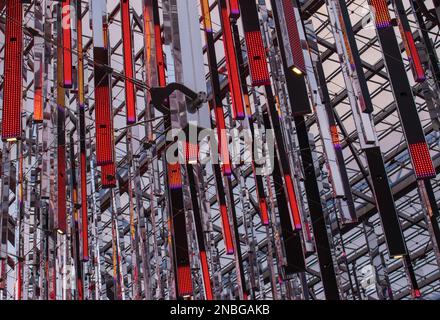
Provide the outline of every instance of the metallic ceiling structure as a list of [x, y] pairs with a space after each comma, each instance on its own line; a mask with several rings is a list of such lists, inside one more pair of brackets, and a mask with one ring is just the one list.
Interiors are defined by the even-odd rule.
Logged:
[[304, 300], [424, 299], [440, 291], [439, 211], [440, 131], [440, 2], [434, 0], [1, 0], [0, 5], [0, 68], [1, 126], [0, 299], [35, 300], [245, 299]]

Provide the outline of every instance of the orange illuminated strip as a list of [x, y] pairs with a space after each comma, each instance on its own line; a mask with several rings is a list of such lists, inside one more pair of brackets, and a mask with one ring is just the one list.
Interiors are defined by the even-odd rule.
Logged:
[[388, 8], [387, 2], [384, 0], [370, 0], [372, 7], [373, 5], [375, 18], [376, 26], [377, 28], [381, 28], [390, 27], [391, 25], [391, 19]]
[[43, 105], [42, 88], [40, 87], [35, 89], [34, 98], [34, 113], [33, 118], [34, 122], [42, 122], [43, 120]]
[[5, 47], [4, 68], [2, 124], [2, 141], [15, 141], [21, 137], [22, 126], [21, 122], [22, 102], [22, 74], [23, 52], [22, 5], [21, 1], [11, 0], [7, 0], [6, 5]]
[[62, 9], [62, 27], [63, 33], [62, 31], [63, 45], [63, 83], [65, 88], [71, 88], [73, 84], [72, 75], [72, 59], [71, 30], [71, 0], [63, 0]]
[[230, 255], [234, 253], [234, 249], [232, 237], [231, 232], [231, 227], [229, 221], [226, 205], [221, 203], [220, 208], [220, 213], [223, 227], [225, 246], [226, 250], [226, 254]]
[[292, 181], [290, 175], [286, 175], [284, 176], [285, 180], [289, 203], [293, 220], [294, 225], [294, 229], [299, 230], [301, 229], [301, 220], [298, 206]]
[[130, 11], [129, 0], [121, 0], [120, 4], [121, 6], [121, 22], [122, 26], [123, 48], [124, 65], [125, 81], [125, 91], [127, 119], [127, 124], [132, 124], [136, 122], [136, 97], [135, 86], [133, 82], [134, 76], [133, 57], [133, 53], [132, 34], [130, 24]]
[[432, 162], [427, 144], [424, 141], [419, 143], [409, 144], [409, 149], [415, 174], [418, 179], [431, 178], [436, 177], [436, 172]]
[[200, 251], [200, 257], [202, 270], [204, 286], [205, 287], [206, 299], [208, 300], [212, 300], [213, 298], [212, 289], [211, 285], [210, 278], [208, 263], [206, 253], [205, 251]]
[[158, 76], [159, 86], [166, 87], [165, 67], [164, 54], [162, 44], [160, 21], [157, 1], [153, 1], [153, 17], [154, 23], [155, 41], [156, 57], [158, 68]]
[[180, 169], [180, 164], [177, 162], [173, 164], [168, 163], [168, 182], [170, 189], [174, 190], [182, 188], [182, 179]]
[[201, 0], [202, 12], [203, 16], [204, 26], [206, 32], [211, 32], [213, 31], [209, 5], [209, 1], [207, 0]]
[[251, 76], [252, 84], [253, 86], [268, 85], [270, 84], [269, 73], [266, 61], [266, 56], [265, 49], [260, 31], [253, 31], [251, 32], [245, 32], [245, 39], [247, 48], [248, 60]]
[[[226, 62], [227, 66], [228, 74], [228, 83], [232, 99], [232, 104], [233, 116], [234, 120], [243, 120], [245, 116], [244, 107], [242, 96], [241, 81], [240, 81], [238, 65], [236, 58], [236, 52], [234, 46], [234, 42], [232, 36], [232, 31], [227, 9], [227, 8], [223, 4], [221, 11], [222, 24], [223, 32], [223, 41], [225, 49]], [[222, 0], [222, 4], [224, 3]]]

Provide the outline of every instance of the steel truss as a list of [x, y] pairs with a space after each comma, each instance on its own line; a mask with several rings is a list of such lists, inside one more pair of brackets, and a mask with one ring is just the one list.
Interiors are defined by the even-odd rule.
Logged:
[[[4, 0], [0, 2], [0, 68], [5, 75], [0, 79], [2, 107], [0, 277], [0, 299], [36, 300], [225, 299], [420, 299], [440, 290], [439, 214], [440, 128], [439, 14], [437, 1], [393, 0], [257, 0], [247, 1], [219, 0], [61, 0]], [[186, 140], [181, 144], [166, 139], [172, 128], [190, 132], [194, 124], [197, 132], [213, 128], [213, 140], [219, 140], [220, 163], [202, 162], [203, 147]], [[267, 155], [273, 145], [272, 174], [261, 175], [257, 154]], [[186, 162], [173, 164], [166, 160], [166, 151], [177, 147]], [[247, 141], [263, 141], [263, 147], [244, 150]], [[239, 140], [238, 150], [223, 148], [222, 142]], [[158, 92], [168, 85], [176, 90], [159, 99]], [[240, 137], [228, 136], [222, 129], [239, 131]]]

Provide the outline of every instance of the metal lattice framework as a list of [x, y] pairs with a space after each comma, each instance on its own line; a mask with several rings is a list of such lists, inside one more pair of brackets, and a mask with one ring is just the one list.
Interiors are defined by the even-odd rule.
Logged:
[[[260, 0], [244, 1], [222, 0], [100, 0], [96, 1], [4, 0], [0, 2], [0, 70], [4, 70], [0, 85], [2, 111], [1, 214], [0, 295], [2, 299], [295, 299], [401, 299], [424, 298], [440, 290], [440, 264], [438, 213], [440, 157], [440, 78], [438, 57], [440, 42], [440, 14], [437, 0], [332, 0], [322, 1]], [[255, 160], [245, 152], [246, 135], [241, 137], [238, 152], [229, 151], [219, 164], [191, 159], [191, 142], [184, 143], [187, 163], [172, 167], [164, 155], [174, 144], [165, 138], [171, 127], [188, 130], [196, 116], [198, 129], [233, 129], [270, 144], [270, 129], [275, 132], [273, 174], [255, 176]], [[394, 211], [403, 236], [405, 253], [389, 254], [398, 247], [399, 236], [382, 228]], [[178, 90], [153, 104], [160, 88], [177, 81], [192, 90], [184, 94]], [[405, 120], [403, 105], [408, 97], [420, 119]], [[400, 55], [391, 54], [385, 40], [394, 35]], [[393, 201], [380, 200], [387, 177]], [[19, 40], [20, 26], [23, 46], [18, 57], [9, 54]], [[12, 96], [22, 101], [21, 117], [13, 114], [19, 106], [9, 102]], [[391, 64], [403, 62], [406, 73], [396, 74]], [[380, 157], [371, 150], [381, 153], [386, 172], [384, 181], [380, 168]], [[428, 158], [423, 152], [423, 142], [411, 137], [424, 138], [429, 149]], [[20, 79], [11, 77], [12, 69], [23, 74], [20, 93]], [[228, 160], [241, 156], [242, 160], [227, 167]], [[370, 141], [366, 132], [371, 126], [375, 139]], [[396, 88], [405, 88], [404, 77], [408, 78], [410, 92]], [[419, 122], [425, 136], [416, 133]], [[434, 173], [429, 172], [431, 155]]]

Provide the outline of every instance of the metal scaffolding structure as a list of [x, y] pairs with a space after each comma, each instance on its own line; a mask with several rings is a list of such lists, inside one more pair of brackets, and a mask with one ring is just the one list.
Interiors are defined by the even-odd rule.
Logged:
[[440, 4], [434, 0], [0, 0], [0, 87], [1, 125], [0, 300], [319, 300], [383, 300], [424, 299], [440, 291], [440, 243], [439, 212], [440, 190]]

